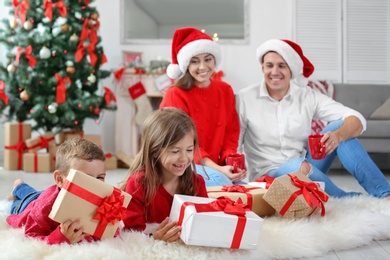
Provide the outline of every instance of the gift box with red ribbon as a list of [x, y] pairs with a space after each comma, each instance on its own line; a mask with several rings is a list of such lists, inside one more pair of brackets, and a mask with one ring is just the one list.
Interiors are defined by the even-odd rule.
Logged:
[[325, 216], [325, 208], [324, 204], [328, 201], [328, 196], [319, 186], [319, 185], [313, 182], [305, 175], [301, 171], [296, 171], [289, 174], [275, 178], [263, 198], [266, 201], [279, 212], [280, 215], [287, 218], [301, 218], [309, 216], [316, 212], [320, 212], [321, 216]]
[[207, 187], [207, 190], [209, 198], [217, 198], [221, 196], [226, 196], [230, 198], [235, 201], [241, 199], [243, 203], [247, 204], [252, 211], [261, 217], [270, 216], [275, 214], [275, 209], [266, 202], [263, 197], [267, 190], [261, 188], [255, 187], [248, 185], [233, 185], [229, 186], [215, 186]]
[[101, 135], [89, 134], [84, 134], [84, 132], [82, 131], [75, 131], [71, 130], [69, 131], [64, 131], [59, 133], [58, 135], [59, 143], [61, 143], [65, 141], [66, 140], [73, 138], [83, 138], [90, 141], [94, 143], [100, 147], [102, 146], [101, 143]]
[[101, 181], [77, 170], [71, 169], [54, 203], [49, 217], [57, 222], [62, 223], [69, 219], [76, 219], [80, 218], [81, 224], [84, 228], [84, 232], [98, 238], [110, 238], [114, 236], [120, 224], [124, 218], [126, 213], [126, 209], [131, 199], [130, 195], [111, 185]]
[[106, 160], [105, 162], [106, 166], [106, 170], [113, 170], [117, 169], [117, 158], [110, 153], [107, 153], [106, 156]]
[[55, 140], [54, 133], [50, 131], [44, 134], [37, 137], [30, 138], [25, 141], [27, 148], [28, 152], [33, 153], [39, 150], [44, 149], [48, 149], [50, 146], [55, 145]]
[[16, 123], [5, 123], [5, 135], [4, 142], [5, 146], [4, 153], [4, 169], [9, 170], [21, 170], [23, 166], [23, 155], [26, 150], [25, 140], [30, 138], [31, 136], [32, 127], [31, 124], [24, 123], [20, 123], [14, 122]]
[[236, 202], [227, 197], [220, 197], [216, 199], [191, 196], [181, 195], [175, 193], [170, 215], [170, 221], [178, 221], [178, 225], [182, 227], [180, 238], [185, 244], [190, 245], [218, 247], [237, 249], [256, 249], [258, 244], [263, 221], [264, 220], [251, 211], [248, 206], [240, 201]]
[[51, 172], [54, 168], [51, 168], [51, 161], [50, 154], [48, 153], [25, 153], [23, 156], [23, 170], [26, 172], [40, 172], [47, 173]]

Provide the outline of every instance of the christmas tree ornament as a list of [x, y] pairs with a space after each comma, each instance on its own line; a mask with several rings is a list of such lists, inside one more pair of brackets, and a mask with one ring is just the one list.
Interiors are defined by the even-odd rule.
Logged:
[[75, 42], [77, 43], [79, 40], [79, 38], [74, 32], [70, 38], [70, 41]]
[[128, 88], [129, 93], [134, 102], [135, 102], [136, 108], [135, 122], [139, 125], [142, 125], [147, 116], [152, 113], [153, 109], [151, 104], [146, 94], [146, 91], [142, 83], [140, 81]]
[[97, 13], [93, 13], [90, 17], [91, 19], [96, 21], [99, 17], [99, 14]]
[[51, 103], [48, 107], [48, 112], [51, 114], [53, 114], [57, 112], [57, 106], [58, 106], [57, 104], [53, 102], [54, 103]]
[[30, 100], [29, 99], [30, 97], [26, 90], [23, 90], [20, 94], [20, 99], [24, 101]]
[[43, 46], [40, 51], [39, 54], [40, 58], [42, 59], [46, 59], [50, 58], [51, 54], [50, 50], [45, 46]]
[[94, 114], [99, 115], [101, 110], [99, 109], [101, 108], [96, 107], [94, 110]]
[[61, 25], [61, 31], [64, 32], [68, 32], [69, 30], [69, 26], [66, 22], [65, 24]]
[[18, 25], [17, 20], [13, 18], [13, 19], [10, 20], [9, 24], [12, 29], [16, 28]]
[[96, 76], [95, 75], [91, 73], [88, 77], [89, 78], [87, 78], [89, 82], [93, 84], [94, 83], [96, 82]]
[[75, 68], [73, 66], [69, 66], [66, 68], [66, 72], [70, 74], [73, 74], [75, 72]]
[[16, 69], [16, 66], [12, 63], [7, 66], [7, 71], [10, 73], [15, 73]]
[[33, 24], [30, 20], [26, 20], [23, 25], [23, 26], [25, 30], [29, 31], [33, 28]]

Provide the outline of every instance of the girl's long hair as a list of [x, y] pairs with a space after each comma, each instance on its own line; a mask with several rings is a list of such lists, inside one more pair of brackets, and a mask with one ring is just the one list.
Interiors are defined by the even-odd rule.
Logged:
[[[198, 150], [198, 140], [195, 126], [192, 120], [186, 113], [179, 109], [175, 108], [163, 108], [163, 109], [155, 111], [146, 119], [143, 128], [143, 132], [141, 138], [140, 149], [130, 167], [129, 173], [125, 180], [121, 183], [120, 188], [124, 191], [127, 181], [130, 176], [140, 171], [144, 171], [145, 177], [138, 180], [144, 187], [146, 207], [151, 203], [161, 183], [162, 171], [159, 161], [162, 152], [173, 145], [180, 141], [186, 134], [191, 133], [194, 139], [194, 151]], [[183, 175], [179, 177], [179, 182], [178, 193], [185, 195], [196, 195], [198, 191], [194, 160], [191, 164], [185, 171]]]

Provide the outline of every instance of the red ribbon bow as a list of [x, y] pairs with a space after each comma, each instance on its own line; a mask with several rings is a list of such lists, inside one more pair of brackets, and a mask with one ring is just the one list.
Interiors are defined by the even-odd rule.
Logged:
[[108, 154], [105, 154], [106, 158], [112, 158], [114, 156], [110, 153], [106, 153]]
[[58, 83], [56, 89], [56, 103], [59, 104], [60, 104], [66, 101], [66, 88], [65, 84], [71, 84], [71, 81], [69, 77], [62, 78], [57, 72], [55, 75]]
[[88, 39], [88, 35], [90, 38], [90, 43], [94, 45], [98, 42], [97, 32], [98, 28], [99, 30], [100, 24], [97, 20], [95, 24], [91, 25], [90, 24], [90, 19], [86, 18], [84, 21], [83, 27], [81, 32], [80, 35], [80, 42], [82, 42]]
[[4, 104], [7, 105], [8, 105], [9, 97], [5, 94], [4, 89], [5, 91], [5, 85], [3, 80], [0, 80], [0, 99], [3, 100]]
[[[34, 67], [35, 66], [37, 62], [35, 58], [31, 55], [32, 53], [32, 46], [30, 45], [24, 50], [25, 58], [29, 60], [29, 65], [30, 67]], [[15, 60], [18, 65], [19, 65], [20, 60], [20, 56], [23, 52], [23, 49], [21, 47], [17, 47], [16, 51], [16, 55]]]
[[[50, 1], [52, 0], [45, 0], [44, 3], [44, 9], [46, 9], [44, 15], [51, 21], [52, 21], [53, 5], [53, 3]], [[67, 11], [66, 7], [64, 2], [60, 1], [55, 3], [54, 4], [57, 8], [59, 12], [62, 17], [66, 17]]]
[[104, 226], [105, 226], [110, 223], [115, 225], [116, 221], [120, 221], [124, 218], [126, 213], [126, 209], [123, 205], [124, 201], [124, 197], [119, 189], [114, 189], [111, 195], [104, 198], [101, 204], [97, 209], [96, 213], [92, 219], [99, 220], [99, 225]]
[[245, 186], [241, 185], [231, 185], [229, 186], [223, 186], [222, 189], [223, 191], [230, 192], [236, 192], [245, 193], [253, 189], [257, 189], [255, 188], [246, 188]]
[[115, 102], [116, 102], [116, 98], [114, 94], [109, 88], [105, 87], [104, 86], [104, 90], [105, 94], [104, 95], [106, 106], [109, 107], [110, 105], [111, 100]]
[[78, 46], [78, 48], [75, 54], [76, 62], [80, 62], [82, 58], [83, 58], [85, 53], [85, 50], [86, 48], [90, 57], [91, 66], [93, 67], [95, 66], [98, 59], [97, 55], [95, 53], [95, 45], [91, 43], [86, 47], [84, 46], [83, 42], [80, 42]]
[[270, 176], [264, 175], [266, 176], [259, 177], [261, 178], [256, 178], [255, 181], [258, 182], [265, 182], [266, 184], [266, 189], [268, 189], [273, 182], [275, 178]]
[[[316, 183], [312, 182], [307, 182], [300, 180], [297, 176], [288, 174], [292, 181], [295, 186], [301, 189], [299, 191], [303, 196], [305, 200], [310, 207], [321, 208], [321, 216], [325, 216], [325, 210], [324, 203], [322, 202], [327, 202], [328, 200], [328, 195], [321, 191]], [[293, 203], [288, 201], [285, 206], [280, 212], [283, 216], [286, 211], [285, 207], [288, 205], [288, 207]], [[295, 199], [296, 195], [295, 197], [294, 194], [290, 197]]]
[[29, 2], [28, 0], [24, 0], [21, 2], [20, 2], [17, 0], [13, 0], [12, 3], [13, 7], [15, 8], [14, 15], [15, 21], [19, 11], [19, 18], [21, 22], [21, 25], [23, 25], [26, 19], [26, 13], [27, 11], [30, 7]]

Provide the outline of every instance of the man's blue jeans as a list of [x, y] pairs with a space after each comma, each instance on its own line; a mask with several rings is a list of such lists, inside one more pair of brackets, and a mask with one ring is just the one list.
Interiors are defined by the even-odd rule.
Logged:
[[[316, 160], [312, 159], [310, 153], [307, 153], [306, 158], [297, 158], [292, 160], [278, 168], [267, 173], [269, 176], [277, 177], [300, 169], [302, 163], [305, 159], [313, 166], [308, 176], [312, 181], [320, 181], [325, 183], [325, 190], [330, 196], [335, 197], [353, 196], [360, 194], [355, 192], [345, 192], [334, 184], [326, 174], [327, 174], [336, 156], [338, 156], [340, 161], [347, 171], [352, 174], [359, 183], [367, 192], [369, 194], [376, 197], [383, 198], [390, 195], [390, 186], [387, 180], [381, 171], [372, 160], [364, 148], [360, 143], [357, 138], [352, 138], [350, 139], [339, 144], [339, 145], [335, 151], [328, 155], [322, 160]], [[328, 124], [326, 127], [321, 133], [325, 133], [329, 131], [333, 131], [337, 129], [342, 125], [343, 121], [339, 120]]]

